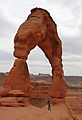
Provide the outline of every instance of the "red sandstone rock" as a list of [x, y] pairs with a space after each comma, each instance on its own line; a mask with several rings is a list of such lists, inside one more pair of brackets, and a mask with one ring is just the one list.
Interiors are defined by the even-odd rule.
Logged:
[[15, 97], [4, 97], [0, 99], [0, 103], [10, 103], [17, 102], [17, 98]]
[[65, 103], [65, 100], [63, 99], [51, 98], [50, 97], [50, 101], [52, 104]]
[[29, 73], [28, 70], [26, 62], [26, 60], [22, 59], [16, 59], [13, 67], [8, 74], [4, 82], [4, 88], [8, 87], [6, 86], [11, 87], [12, 90], [20, 90], [24, 92], [28, 97], [29, 95], [30, 81]]
[[5, 107], [24, 107], [24, 103], [19, 103], [16, 102], [12, 103], [1, 103], [1, 105], [0, 106]]
[[52, 97], [60, 98], [64, 98], [66, 95], [66, 82], [63, 74], [62, 65], [62, 46], [61, 41], [58, 36], [57, 31], [57, 26], [55, 22], [53, 20], [50, 15], [46, 10], [38, 8], [36, 8], [31, 10], [31, 14], [28, 17], [26, 21], [22, 24], [21, 25], [18, 30], [14, 40], [14, 48], [15, 48], [14, 52], [14, 56], [18, 58], [18, 60], [16, 60], [13, 67], [7, 76], [5, 80], [4, 87], [9, 86], [13, 87], [11, 88], [13, 89], [17, 89], [21, 90], [26, 93], [29, 94], [29, 82], [30, 78], [29, 77], [29, 73], [27, 68], [26, 61], [25, 61], [27, 58], [31, 50], [36, 47], [36, 45], [40, 47], [45, 54], [45, 55], [48, 59], [51, 65], [52, 69], [52, 86], [50, 91], [49, 94]]
[[11, 88], [10, 87], [8, 88], [2, 88], [4, 89], [0, 91], [0, 96], [4, 97], [9, 95], [8, 94], [8, 93]]
[[18, 107], [21, 106], [19, 107], [23, 106], [21, 107], [28, 106], [29, 102], [29, 99], [25, 97], [1, 97], [0, 100], [0, 106], [5, 106], [14, 107]]
[[17, 102], [20, 103], [25, 103], [29, 102], [29, 99], [24, 97], [17, 97]]
[[20, 90], [12, 90], [8, 92], [8, 96], [13, 96], [14, 97], [19, 96], [23, 97], [21, 96], [25, 96], [25, 93]]
[[69, 111], [73, 119], [74, 120], [79, 120], [79, 119], [76, 115], [72, 110], [69, 105], [65, 102], [66, 103], [64, 103], [66, 107]]
[[59, 72], [59, 73], [55, 71], [54, 70], [53, 78], [51, 79], [53, 79], [51, 87], [51, 91], [50, 89], [49, 94], [51, 97], [60, 98], [64, 98], [66, 95], [66, 82], [63, 74]]

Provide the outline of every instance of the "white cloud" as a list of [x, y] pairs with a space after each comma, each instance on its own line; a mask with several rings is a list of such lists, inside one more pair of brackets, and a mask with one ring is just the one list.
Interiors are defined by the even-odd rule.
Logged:
[[[0, 0], [0, 29], [1, 27], [0, 34], [0, 49], [8, 51], [8, 53], [13, 53], [13, 43], [14, 35], [15, 35], [18, 28], [21, 23], [26, 20], [27, 16], [30, 14], [30, 10], [35, 7], [41, 7], [49, 11], [53, 19], [57, 24], [58, 32], [59, 36], [63, 43], [63, 61], [65, 73], [68, 75], [71, 71], [71, 74], [76, 75], [80, 75], [82, 74], [81, 69], [82, 52], [81, 48], [82, 44], [82, 17], [81, 13], [82, 9], [82, 0], [51, 0], [53, 1], [47, 0], [29, 0], [31, 1], [23, 0]], [[28, 61], [31, 69], [31, 71], [35, 71], [38, 72], [39, 70], [38, 68], [44, 72], [48, 72], [51, 70], [48, 62], [45, 58], [43, 54], [42, 56], [43, 53], [36, 48], [32, 53], [29, 58], [30, 60]], [[2, 64], [1, 64], [0, 63], [0, 67], [3, 71], [7, 70], [8, 72], [9, 68], [10, 67], [1, 67]], [[3, 64], [5, 66], [9, 66], [7, 61], [6, 59], [6, 63]], [[5, 55], [6, 56], [8, 56], [7, 52]], [[38, 64], [38, 67], [33, 67], [36, 65], [37, 66]], [[40, 65], [44, 66], [44, 67], [40, 67]], [[47, 66], [46, 68], [45, 65]], [[2, 55], [4, 56], [4, 54]], [[38, 54], [38, 58], [37, 56]], [[2, 57], [4, 58], [6, 57]], [[36, 70], [34, 69], [36, 68]], [[2, 60], [1, 62], [2, 63]]]
[[0, 72], [6, 72], [10, 70], [13, 65], [14, 59], [13, 55], [11, 53], [0, 49]]

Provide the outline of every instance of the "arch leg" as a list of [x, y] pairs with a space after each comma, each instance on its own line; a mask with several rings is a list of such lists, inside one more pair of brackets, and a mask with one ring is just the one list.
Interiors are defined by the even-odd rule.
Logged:
[[16, 59], [12, 68], [6, 77], [4, 83], [4, 89], [7, 88], [14, 90], [20, 90], [24, 92], [27, 96], [29, 96], [30, 84], [30, 78], [28, 69], [27, 65], [26, 60], [22, 59]]

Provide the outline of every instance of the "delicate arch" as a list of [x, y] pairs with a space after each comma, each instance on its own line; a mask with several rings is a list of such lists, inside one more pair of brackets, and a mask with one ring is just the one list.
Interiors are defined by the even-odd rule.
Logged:
[[38, 45], [42, 50], [45, 54], [45, 55], [48, 59], [52, 67], [52, 86], [50, 91], [49, 94], [52, 97], [60, 98], [64, 98], [66, 94], [66, 82], [63, 74], [62, 65], [62, 48], [61, 41], [58, 36], [57, 31], [57, 27], [55, 23], [48, 12], [46, 10], [39, 8], [33, 8], [35, 9], [31, 10], [31, 14], [28, 17], [26, 21], [22, 24], [21, 25], [18, 30], [14, 40], [14, 48], [15, 48], [14, 52], [14, 56], [18, 58], [16, 59], [13, 67], [7, 76], [5, 80], [4, 87], [8, 87], [12, 89], [20, 89], [26, 93], [28, 95], [29, 95], [30, 81], [29, 72], [26, 63], [26, 59], [27, 59], [30, 52], [33, 49]]

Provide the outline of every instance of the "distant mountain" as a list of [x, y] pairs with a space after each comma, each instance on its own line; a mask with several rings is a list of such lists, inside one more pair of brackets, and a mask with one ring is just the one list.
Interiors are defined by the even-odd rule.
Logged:
[[[68, 86], [77, 86], [82, 88], [82, 76], [65, 76]], [[52, 81], [51, 76], [48, 74], [43, 74], [39, 73], [38, 75], [30, 74], [31, 81], [35, 81], [40, 82], [38, 81], [42, 82], [41, 81], [48, 83], [51, 83]], [[4, 85], [3, 84], [3, 82], [5, 78], [8, 73], [0, 73], [0, 86]]]
[[[65, 76], [65, 78], [67, 82], [68, 86], [75, 86], [82, 87], [82, 76]], [[40, 74], [36, 75], [30, 74], [30, 77], [32, 81], [38, 81], [43, 80], [48, 83], [51, 83], [52, 81], [51, 76], [48, 74]]]
[[82, 88], [82, 76], [65, 76], [67, 83], [69, 86], [77, 86]]
[[38, 75], [30, 74], [31, 81], [39, 81], [43, 80], [48, 83], [51, 83], [51, 76], [48, 74], [43, 74], [39, 73]]

